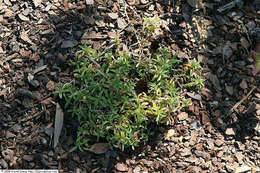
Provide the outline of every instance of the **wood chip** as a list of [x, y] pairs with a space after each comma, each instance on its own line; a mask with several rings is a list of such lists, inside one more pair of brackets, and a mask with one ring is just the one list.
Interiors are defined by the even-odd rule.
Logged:
[[118, 18], [118, 14], [116, 13], [108, 13], [108, 16], [112, 19], [117, 19]]
[[118, 18], [117, 20], [117, 24], [119, 29], [124, 29], [127, 25], [124, 19], [122, 18]]
[[243, 165], [243, 166], [236, 168], [234, 172], [237, 173], [242, 173], [247, 172], [251, 170], [251, 167], [247, 166], [248, 165]]
[[188, 114], [186, 112], [182, 112], [177, 115], [177, 116], [180, 121], [184, 120], [188, 118]]
[[103, 35], [100, 33], [84, 33], [82, 37], [83, 41], [85, 39], [105, 39], [109, 36], [106, 35]]
[[61, 46], [61, 48], [70, 48], [74, 47], [78, 45], [78, 42], [75, 40], [63, 40]]
[[128, 167], [123, 163], [117, 163], [115, 166], [115, 168], [119, 171], [124, 172], [128, 170]]
[[201, 112], [201, 120], [203, 125], [206, 124], [210, 122], [210, 120], [208, 116], [205, 112]]
[[241, 152], [236, 152], [235, 155], [237, 159], [238, 163], [242, 164], [243, 162], [244, 154]]
[[88, 5], [93, 5], [94, 4], [94, 0], [87, 0], [84, 2]]
[[24, 154], [23, 159], [29, 162], [34, 160], [34, 159], [33, 155], [25, 155]]
[[22, 32], [20, 36], [22, 40], [32, 45], [34, 45], [34, 44], [30, 39], [27, 34], [29, 30], [25, 32]]
[[218, 139], [215, 141], [215, 145], [219, 147], [221, 147], [223, 145], [224, 141], [220, 139]]
[[203, 4], [202, 0], [187, 0], [188, 3], [191, 7], [199, 9], [203, 8], [204, 4]]
[[34, 6], [37, 7], [40, 5], [41, 5], [42, 1], [43, 0], [33, 0]]
[[235, 134], [235, 132], [233, 128], [227, 128], [225, 132], [226, 135], [234, 136]]
[[12, 3], [8, 0], [4, 0], [4, 3], [9, 6], [12, 6]]
[[186, 156], [190, 156], [191, 154], [191, 152], [189, 148], [184, 148], [181, 152], [181, 156], [186, 157]]
[[18, 17], [23, 21], [30, 21], [30, 19], [22, 14], [20, 14], [22, 13], [18, 14]]
[[47, 67], [47, 65], [44, 65], [38, 68], [33, 71], [33, 75], [37, 74], [37, 73], [42, 71], [46, 69]]
[[7, 139], [11, 138], [16, 137], [16, 135], [9, 131], [6, 131], [6, 135], [5, 133]]
[[223, 89], [221, 88], [219, 80], [217, 76], [213, 74], [210, 75], [210, 80], [213, 84], [216, 89], [220, 91]]
[[217, 157], [221, 158], [223, 156], [224, 152], [222, 150], [217, 153]]
[[55, 82], [51, 81], [50, 81], [46, 84], [46, 88], [50, 91], [53, 91], [55, 88], [56, 87]]
[[172, 129], [168, 130], [168, 131], [165, 138], [167, 140], [169, 140], [171, 136], [172, 137], [175, 133], [175, 130], [173, 129]]
[[131, 6], [132, 6], [137, 4], [137, 0], [127, 0], [127, 3]]
[[10, 10], [8, 9], [6, 9], [4, 16], [6, 18], [12, 17], [14, 13]]
[[240, 84], [240, 87], [243, 89], [247, 89], [248, 87], [247, 83], [245, 79], [243, 79]]

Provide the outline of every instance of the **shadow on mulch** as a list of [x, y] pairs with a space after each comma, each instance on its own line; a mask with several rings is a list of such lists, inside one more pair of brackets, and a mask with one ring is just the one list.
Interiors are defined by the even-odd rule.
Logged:
[[[205, 111], [213, 126], [227, 138], [231, 138], [226, 133], [227, 128], [232, 128], [235, 133], [235, 140], [243, 142], [247, 139], [257, 135], [256, 128], [259, 123], [259, 120], [256, 116], [256, 105], [259, 104], [259, 100], [253, 98], [255, 93], [259, 92], [259, 88], [260, 80], [259, 76], [253, 76], [251, 67], [248, 66], [252, 64], [250, 60], [250, 51], [257, 45], [256, 41], [259, 37], [258, 30], [246, 31], [239, 29], [239, 25], [236, 20], [230, 19], [228, 23], [225, 23], [227, 13], [231, 11], [236, 11], [233, 9], [229, 10], [224, 13], [218, 13], [216, 9], [226, 4], [226, 2], [221, 2], [217, 4], [216, 3], [213, 9], [207, 8], [206, 14], [210, 15], [201, 16], [197, 11], [193, 13], [191, 8], [185, 9], [186, 13], [191, 13], [187, 16], [198, 16], [210, 20], [212, 24], [216, 23], [215, 27], [207, 31], [208, 38], [205, 39], [202, 43], [207, 43], [210, 49], [214, 51], [215, 48], [221, 48], [222, 52], [213, 56], [212, 54], [202, 53], [203, 55], [207, 56], [206, 61], [202, 62], [205, 73], [210, 72], [205, 81], [205, 88], [210, 89], [210, 97], [206, 98], [202, 93], [202, 101], [206, 109], [202, 109], [199, 111]], [[253, 14], [256, 7], [248, 1], [243, 4], [244, 15]], [[225, 49], [228, 42], [237, 46], [236, 48], [231, 48], [232, 52], [231, 56], [227, 58], [226, 55]], [[217, 86], [216, 81], [209, 79], [213, 75], [217, 76], [220, 88]], [[242, 89], [241, 85], [242, 81], [247, 81], [248, 86]], [[215, 107], [211, 105], [212, 101], [218, 100], [218, 106]], [[246, 47], [241, 38], [246, 39], [250, 47]], [[203, 114], [200, 113], [201, 124], [203, 124]], [[225, 31], [221, 26], [225, 26], [229, 28]], [[198, 56], [200, 55], [195, 49], [194, 54]], [[230, 85], [233, 88], [231, 93], [229, 89]], [[210, 43], [216, 44], [217, 47], [212, 46]], [[230, 29], [237, 29], [231, 33]], [[188, 19], [190, 24], [195, 23]], [[213, 61], [210, 63], [206, 63], [209, 61]]]
[[[233, 50], [233, 55], [228, 59], [223, 59], [222, 51], [219, 55], [213, 56], [205, 52], [199, 52], [196, 48], [192, 48], [192, 56], [195, 56], [198, 60], [200, 55], [206, 56], [201, 63], [206, 74], [210, 71], [210, 73], [217, 76], [219, 81], [224, 84], [220, 90], [210, 81], [209, 76], [205, 77], [205, 88], [210, 89], [210, 95], [208, 99], [207, 97], [201, 93], [202, 99], [202, 104], [207, 108], [199, 108], [197, 113], [186, 108], [186, 111], [198, 118], [201, 125], [205, 124], [203, 119], [205, 114], [214, 128], [218, 130], [226, 138], [231, 138], [226, 133], [227, 128], [233, 128], [235, 133], [235, 140], [240, 141], [244, 143], [245, 139], [251, 138], [256, 135], [257, 124], [259, 124], [259, 120], [256, 116], [256, 105], [260, 103], [259, 101], [252, 99], [253, 93], [259, 92], [260, 80], [260, 76], [253, 76], [250, 69], [247, 66], [253, 63], [249, 61], [250, 54], [248, 53], [255, 47], [257, 38], [258, 40], [260, 36], [259, 30], [247, 32], [242, 31], [236, 23], [237, 21], [230, 19], [229, 23], [223, 23], [228, 12], [233, 11], [235, 9], [228, 10], [224, 13], [218, 13], [216, 9], [226, 4], [229, 1], [222, 1], [218, 3], [214, 3], [213, 9], [207, 8], [203, 16], [200, 11], [195, 10], [190, 6], [180, 1], [165, 0], [158, 2], [166, 14], [163, 18], [174, 19], [177, 25], [183, 22], [187, 23], [194, 27], [192, 31], [198, 30], [194, 33], [198, 33], [199, 29], [195, 24], [191, 17], [201, 17], [209, 20], [213, 26], [219, 26], [223, 25], [229, 28], [225, 31], [222, 27], [214, 27], [206, 31], [208, 36], [209, 37], [198, 43], [207, 44], [211, 50], [215, 49], [212, 43], [218, 42], [215, 40], [222, 40], [225, 45], [227, 42], [234, 43], [238, 43], [237, 48]], [[243, 5], [243, 12], [248, 13], [250, 17], [257, 11], [256, 8], [260, 8], [252, 4], [252, 2], [246, 1]], [[175, 36], [175, 40], [181, 49], [182, 48], [186, 47], [183, 43], [184, 37], [181, 37], [183, 32], [177, 33], [174, 31], [178, 30], [175, 25], [170, 24], [169, 28], [172, 29], [173, 33], [180, 36]], [[182, 10], [182, 17], [168, 11], [167, 6], [179, 6]], [[243, 89], [239, 86], [243, 79], [249, 82], [248, 88]], [[233, 86], [233, 94], [230, 95], [224, 85]], [[249, 44], [249, 48], [245, 48], [241, 40], [242, 37], [246, 39]], [[217, 100], [219, 102], [217, 107], [214, 107], [208, 102]], [[233, 109], [242, 99], [243, 101], [233, 111]], [[254, 88], [253, 92], [247, 96], [246, 96], [252, 88]], [[235, 32], [230, 32], [230, 30], [236, 28], [237, 28]], [[240, 65], [241, 62], [245, 62], [246, 65]], [[210, 59], [213, 62], [207, 64]], [[215, 22], [218, 25], [214, 25]], [[221, 122], [217, 121], [221, 119]]]
[[[70, 59], [74, 57], [75, 53], [78, 49], [78, 45], [81, 45], [80, 40], [86, 30], [90, 31], [93, 30], [97, 16], [90, 15], [96, 10], [93, 6], [86, 9], [74, 10], [65, 12], [61, 10], [60, 16], [52, 16], [45, 22], [49, 22], [53, 25], [54, 31], [44, 36], [47, 41], [43, 47], [49, 52], [44, 57], [45, 64], [50, 64], [50, 68], [54, 70], [63, 72], [63, 70], [69, 69], [68, 63]], [[246, 137], [251, 136], [255, 133], [253, 129], [257, 126], [257, 120], [255, 112], [255, 103], [252, 103], [246, 111], [242, 112], [236, 113], [237, 120], [229, 124], [222, 129], [216, 121], [217, 117], [213, 113], [218, 110], [223, 121], [230, 122], [230, 117], [223, 116], [231, 109], [230, 105], [233, 105], [240, 100], [241, 97], [236, 94], [233, 96], [229, 96], [226, 91], [217, 91], [210, 82], [206, 81], [206, 87], [210, 89], [212, 94], [211, 97], [214, 98], [219, 94], [222, 96], [217, 98], [220, 104], [217, 108], [212, 108], [207, 99], [203, 97], [206, 109], [200, 110], [198, 111], [206, 111], [213, 126], [221, 132], [226, 137], [225, 130], [230, 127], [234, 127], [238, 130], [236, 134], [236, 140], [244, 141]], [[213, 59], [214, 62], [212, 66], [208, 66], [204, 63], [205, 67], [210, 69], [211, 72], [215, 73], [221, 77], [221, 80], [225, 80], [225, 82], [236, 87], [235, 91], [239, 91], [239, 84], [242, 79], [253, 78], [245, 73], [234, 70], [228, 70], [228, 64], [236, 65], [234, 61], [223, 63], [221, 55], [214, 57], [208, 57]], [[156, 127], [156, 133], [154, 137], [150, 139], [149, 145], [142, 146], [138, 148], [134, 152], [130, 150], [123, 153], [118, 151], [121, 161], [123, 161], [134, 156], [142, 159], [142, 153], [146, 148], [151, 146], [150, 151], [159, 143], [162, 138], [162, 134], [166, 133], [168, 127]], [[117, 162], [116, 157], [113, 153], [109, 153], [109, 156], [105, 155], [94, 155], [87, 152], [89, 156], [83, 156], [90, 159], [94, 158], [101, 161], [97, 166], [105, 167], [109, 170]], [[70, 116], [65, 116], [65, 129], [68, 122], [68, 127], [72, 127], [73, 130], [67, 129], [68, 132], [74, 136], [74, 141], [76, 138], [76, 127], [78, 124], [76, 120], [68, 117]], [[177, 44], [180, 44], [180, 48], [186, 47], [182, 43], [184, 39], [182, 35], [182, 32], [176, 33], [176, 25], [169, 26], [178, 37], [174, 36]], [[180, 23], [184, 21], [183, 16], [173, 14], [168, 16], [163, 16], [166, 18], [171, 18]], [[234, 33], [232, 37], [227, 37], [226, 39], [237, 42], [241, 36], [241, 33]], [[218, 74], [216, 63], [223, 67], [226, 72], [227, 73], [223, 75]], [[69, 78], [63, 77], [64, 73], [57, 77], [57, 82], [65, 82]], [[216, 37], [225, 37], [224, 33], [217, 28], [217, 31], [212, 31], [215, 33], [220, 33], [220, 35], [213, 35]], [[227, 75], [233, 73], [237, 80], [232, 79], [233, 76]], [[86, 18], [82, 18], [82, 14], [88, 16], [88, 22]], [[108, 164], [104, 159], [107, 157], [110, 159]], [[194, 48], [195, 56], [199, 56]], [[239, 57], [240, 52], [236, 52], [236, 56]], [[200, 113], [199, 118], [202, 124], [201, 115]], [[209, 42], [212, 40], [209, 39], [204, 42]], [[161, 3], [162, 7], [166, 4]], [[228, 100], [223, 102], [224, 99]]]

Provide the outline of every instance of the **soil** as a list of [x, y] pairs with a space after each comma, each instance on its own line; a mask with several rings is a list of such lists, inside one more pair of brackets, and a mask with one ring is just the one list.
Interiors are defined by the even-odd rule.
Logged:
[[[61, 172], [74, 172], [78, 173], [89, 172], [127, 172], [131, 173], [152, 172], [260, 172], [260, 121], [260, 81], [259, 74], [252, 74], [254, 60], [249, 53], [254, 49], [260, 38], [260, 4], [258, 0], [242, 1], [234, 1], [234, 7], [222, 10], [230, 1], [226, 0], [189, 0], [185, 1], [155, 0], [151, 1], [145, 0], [66, 0], [36, 0], [30, 1], [8, 0], [0, 0], [0, 169], [57, 169]], [[75, 144], [78, 122], [69, 113], [64, 110], [64, 102], [53, 93], [57, 88], [59, 83], [71, 82], [73, 78], [69, 61], [75, 57], [75, 53], [79, 50], [79, 45], [86, 44], [97, 50], [110, 48], [116, 35], [120, 35], [126, 47], [139, 41], [135, 33], [142, 24], [142, 20], [144, 16], [150, 17], [156, 15], [167, 23], [167, 33], [150, 45], [157, 48], [159, 42], [167, 43], [174, 53], [178, 50], [178, 58], [184, 61], [195, 59], [201, 62], [203, 69], [204, 87], [200, 92], [188, 91], [184, 94], [192, 100], [192, 105], [176, 114], [174, 123], [168, 126], [158, 125], [155, 136], [147, 143], [142, 145], [134, 151], [105, 150], [98, 153], [95, 149], [91, 151], [69, 151]], [[54, 143], [55, 118], [59, 103], [64, 113], [64, 120], [58, 142]]]

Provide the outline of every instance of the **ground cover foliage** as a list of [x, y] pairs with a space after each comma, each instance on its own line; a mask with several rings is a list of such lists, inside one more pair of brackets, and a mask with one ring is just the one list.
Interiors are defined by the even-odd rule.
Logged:
[[[184, 107], [189, 106], [190, 102], [182, 95], [183, 91], [188, 89], [197, 90], [203, 88], [203, 80], [200, 75], [201, 66], [195, 59], [185, 62], [177, 58], [178, 52], [173, 53], [167, 45], [159, 44], [157, 50], [151, 50], [149, 45], [142, 47], [137, 47], [138, 50], [123, 50], [120, 36], [116, 36], [114, 48], [103, 50], [95, 50], [85, 45], [78, 52], [75, 59], [70, 63], [74, 70], [73, 74], [75, 78], [75, 82], [60, 84], [59, 89], [57, 92], [60, 98], [65, 99], [65, 106], [72, 115], [77, 117], [80, 124], [76, 145], [73, 149], [79, 148], [80, 150], [89, 149], [89, 144], [105, 139], [109, 144], [111, 148], [116, 147], [122, 149], [131, 147], [132, 149], [147, 141], [154, 132], [149, 126], [152, 123], [162, 124], [160, 123], [170, 124], [173, 120], [173, 113], [180, 110]], [[144, 36], [142, 42], [144, 43], [159, 35], [162, 21], [156, 16], [152, 18], [145, 17], [140, 35]], [[136, 57], [132, 51], [139, 53]], [[146, 49], [146, 53], [140, 54], [145, 51]]]

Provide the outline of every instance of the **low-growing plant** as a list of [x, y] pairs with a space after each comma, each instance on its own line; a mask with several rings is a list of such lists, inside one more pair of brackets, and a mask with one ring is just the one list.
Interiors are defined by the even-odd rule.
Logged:
[[153, 18], [145, 17], [144, 16], [143, 25], [143, 30], [148, 34], [146, 35], [151, 36], [153, 34], [157, 34], [158, 32], [160, 21], [159, 17], [156, 14]]
[[[182, 92], [184, 88], [202, 88], [203, 82], [199, 75], [200, 67], [199, 63], [195, 61], [191, 61], [183, 67], [183, 63], [177, 57], [177, 52], [173, 55], [169, 49], [165, 46], [161, 46], [157, 51], [149, 56], [143, 56], [137, 59], [132, 56], [131, 52], [118, 52], [118, 44], [115, 51], [109, 50], [97, 51], [85, 46], [81, 46], [81, 50], [77, 54], [76, 58], [70, 63], [74, 68], [73, 74], [77, 82], [73, 83], [60, 84], [57, 93], [66, 102], [65, 107], [72, 115], [77, 117], [80, 124], [75, 149], [87, 150], [90, 144], [96, 141], [106, 140], [111, 147], [117, 147], [123, 150], [130, 147], [134, 149], [142, 143], [146, 142], [153, 133], [153, 129], [149, 129], [150, 123], [167, 123], [171, 120], [172, 113], [190, 104], [189, 101], [182, 96]], [[151, 25], [150, 31], [154, 30]]]
[[[69, 83], [59, 86], [58, 94], [60, 98], [64, 98], [66, 102], [65, 106], [72, 115], [77, 117], [80, 123], [76, 145], [81, 149], [87, 149], [92, 136], [96, 137], [97, 142], [101, 138], [105, 138], [111, 146], [116, 146], [122, 149], [125, 147], [136, 147], [142, 142], [147, 141], [153, 130], [147, 128], [149, 124], [154, 122], [159, 123], [163, 123], [169, 118], [166, 116], [171, 116], [172, 111], [180, 109], [188, 104], [187, 100], [180, 95], [180, 90], [175, 83], [179, 80], [173, 76], [178, 72], [177, 67], [180, 62], [176, 57], [176, 55], [172, 55], [166, 47], [160, 48], [156, 54], [151, 58], [144, 59], [138, 67], [136, 62], [131, 60], [131, 55], [127, 52], [120, 54], [115, 54], [111, 52], [107, 52], [104, 56], [99, 52], [83, 46], [75, 61], [70, 64], [75, 68], [74, 75], [80, 82], [76, 85]], [[185, 84], [189, 87], [193, 86], [200, 87], [202, 84], [196, 72], [199, 68], [195, 65], [191, 64], [187, 70], [190, 74], [186, 76], [186, 80], [190, 80]], [[147, 91], [141, 89], [148, 88]], [[145, 86], [137, 86], [139, 85], [147, 85]], [[100, 64], [98, 67], [96, 63]]]
[[256, 45], [254, 50], [251, 51], [251, 56], [253, 57], [254, 61], [253, 70], [252, 68], [252, 73], [254, 76], [258, 74], [260, 71], [260, 43], [256, 43], [258, 44]]

